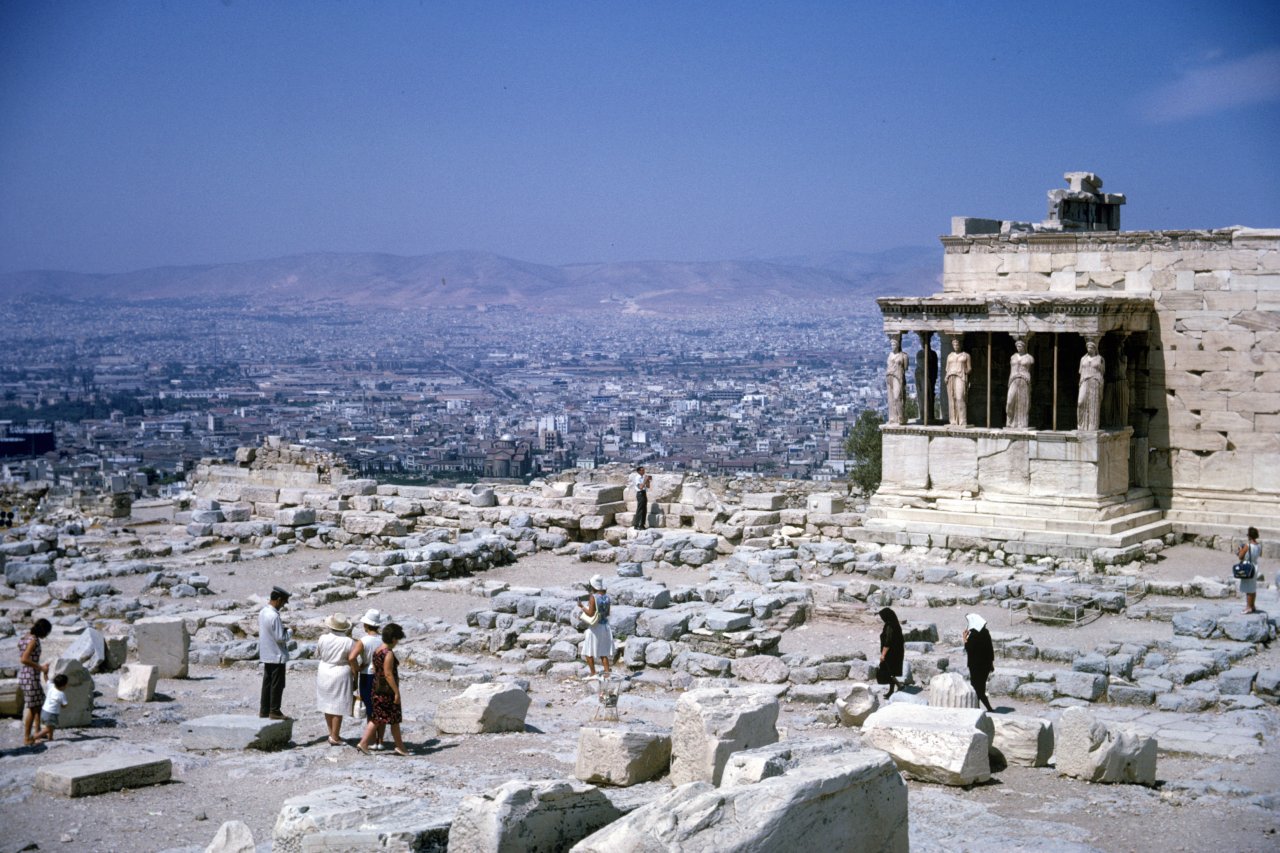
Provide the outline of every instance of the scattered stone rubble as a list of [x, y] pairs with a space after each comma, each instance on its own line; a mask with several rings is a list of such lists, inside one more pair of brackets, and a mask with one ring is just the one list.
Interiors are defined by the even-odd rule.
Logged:
[[[905, 849], [907, 819], [903, 777], [951, 786], [979, 785], [1008, 765], [1057, 768], [1057, 773], [1093, 782], [1155, 783], [1157, 740], [1141, 730], [1140, 713], [1246, 711], [1280, 704], [1280, 672], [1249, 664], [1277, 630], [1269, 617], [1240, 615], [1223, 581], [1207, 577], [1180, 584], [1143, 581], [1142, 568], [1160, 557], [1165, 541], [1083, 562], [980, 551], [934, 551], [858, 542], [856, 517], [833, 495], [725, 494], [685, 477], [662, 475], [654, 518], [671, 526], [627, 531], [629, 496], [616, 484], [568, 479], [531, 488], [413, 489], [350, 479], [324, 458], [270, 443], [231, 466], [205, 466], [190, 517], [174, 529], [137, 533], [70, 520], [16, 530], [2, 546], [6, 584], [0, 587], [0, 637], [11, 637], [36, 614], [52, 616], [51, 658], [71, 679], [63, 725], [90, 726], [95, 709], [93, 673], [118, 671], [118, 701], [150, 703], [165, 680], [185, 678], [191, 665], [252, 666], [257, 659], [256, 612], [262, 601], [222, 599], [206, 573], [209, 565], [304, 548], [352, 548], [295, 590], [300, 605], [315, 608], [395, 590], [460, 592], [477, 599], [462, 625], [406, 615], [402, 661], [458, 689], [434, 710], [437, 731], [478, 737], [525, 732], [532, 678], [562, 681], [579, 677], [578, 587], [520, 587], [485, 579], [485, 572], [541, 549], [575, 558], [608, 575], [621, 690], [681, 690], [671, 730], [636, 724], [590, 725], [579, 731], [573, 780], [514, 781], [442, 815], [410, 797], [370, 797], [355, 789], [323, 789], [287, 801], [272, 838], [280, 850], [328, 850], [359, 846], [471, 849], [642, 849], [647, 845], [766, 850], [824, 843], [828, 814], [862, 815], [855, 849]], [[884, 702], [863, 649], [828, 654], [780, 653], [782, 633], [819, 618], [867, 625], [880, 606], [898, 607], [907, 641], [907, 679], [928, 687]], [[982, 712], [967, 681], [957, 619], [931, 620], [935, 609], [979, 605], [1007, 609], [1009, 625], [991, 626], [998, 664], [987, 685], [990, 696], [1048, 705], [1045, 715]], [[1076, 647], [1035, 645], [1020, 620], [1077, 624], [1090, 611], [1170, 624], [1172, 638]], [[188, 751], [283, 749], [291, 744], [291, 722], [222, 715], [179, 721]], [[806, 712], [815, 725], [855, 729], [837, 742], [783, 736], [776, 727], [783, 704]], [[294, 620], [293, 658], [305, 665], [322, 630], [318, 617]], [[604, 793], [656, 781], [662, 789], [620, 811]], [[679, 567], [698, 570], [691, 584], [671, 586], [651, 579], [654, 572]], [[17, 712], [20, 700], [11, 669], [0, 682], [0, 711]], [[145, 575], [145, 594], [124, 596], [111, 579]], [[253, 843], [235, 826], [218, 831], [225, 850]], [[1092, 710], [1106, 708], [1135, 724], [1103, 723]], [[1160, 750], [1185, 748], [1161, 737]]]

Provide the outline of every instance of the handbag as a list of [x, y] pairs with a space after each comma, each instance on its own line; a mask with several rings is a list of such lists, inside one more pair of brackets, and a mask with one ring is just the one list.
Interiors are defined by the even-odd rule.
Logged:
[[1256, 570], [1256, 566], [1252, 563], [1247, 561], [1240, 561], [1232, 567], [1232, 574], [1235, 579], [1246, 580], [1254, 578]]
[[372, 692], [377, 695], [388, 696], [393, 696], [394, 692], [388, 680], [379, 673], [375, 678], [372, 689]]

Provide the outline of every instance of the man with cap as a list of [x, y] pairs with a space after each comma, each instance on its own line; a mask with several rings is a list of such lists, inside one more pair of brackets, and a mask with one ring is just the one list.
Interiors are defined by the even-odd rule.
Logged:
[[608, 622], [612, 603], [605, 591], [605, 582], [602, 576], [597, 573], [590, 581], [591, 594], [577, 604], [588, 619], [598, 616], [594, 623], [587, 625], [582, 646], [582, 655], [586, 660], [591, 676], [596, 676], [596, 659], [602, 664], [605, 676], [609, 676], [614, 647], [611, 629]]
[[264, 667], [261, 691], [259, 717], [275, 719], [290, 719], [280, 710], [285, 685], [289, 632], [284, 626], [280, 614], [292, 595], [278, 586], [272, 588], [268, 604], [259, 613], [259, 658]]

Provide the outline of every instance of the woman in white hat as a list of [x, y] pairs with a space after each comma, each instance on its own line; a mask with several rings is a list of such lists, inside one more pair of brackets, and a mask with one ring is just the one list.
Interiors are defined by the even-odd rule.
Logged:
[[343, 717], [351, 712], [353, 692], [361, 645], [350, 637], [351, 623], [346, 617], [335, 613], [325, 618], [324, 625], [330, 631], [317, 639], [316, 654], [319, 661], [316, 678], [316, 690], [317, 708], [324, 714], [328, 731], [328, 741], [330, 745], [342, 745], [340, 730]]
[[596, 676], [596, 663], [597, 657], [603, 667], [605, 676], [610, 675], [611, 660], [614, 653], [613, 639], [608, 620], [612, 604], [605, 590], [605, 582], [601, 575], [597, 574], [590, 580], [590, 595], [578, 603], [588, 623], [582, 645], [582, 655], [586, 660], [591, 676]]
[[[367, 722], [372, 721], [373, 707], [372, 689], [374, 680], [373, 655], [382, 644], [381, 632], [383, 627], [389, 620], [389, 616], [376, 609], [369, 609], [360, 620], [365, 632], [358, 642], [360, 646], [359, 661], [359, 693], [365, 709]], [[383, 749], [382, 735], [383, 731], [380, 727], [375, 732], [374, 741], [370, 748], [376, 750]]]

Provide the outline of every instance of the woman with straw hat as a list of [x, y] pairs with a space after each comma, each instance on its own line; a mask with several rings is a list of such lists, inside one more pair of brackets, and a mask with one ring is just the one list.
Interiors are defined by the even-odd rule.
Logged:
[[340, 734], [342, 718], [351, 711], [353, 689], [361, 649], [361, 645], [350, 637], [351, 623], [346, 617], [335, 613], [325, 618], [324, 625], [330, 631], [318, 639], [316, 649], [316, 655], [319, 661], [316, 678], [317, 708], [324, 714], [328, 731], [328, 741], [330, 745], [342, 745]]

